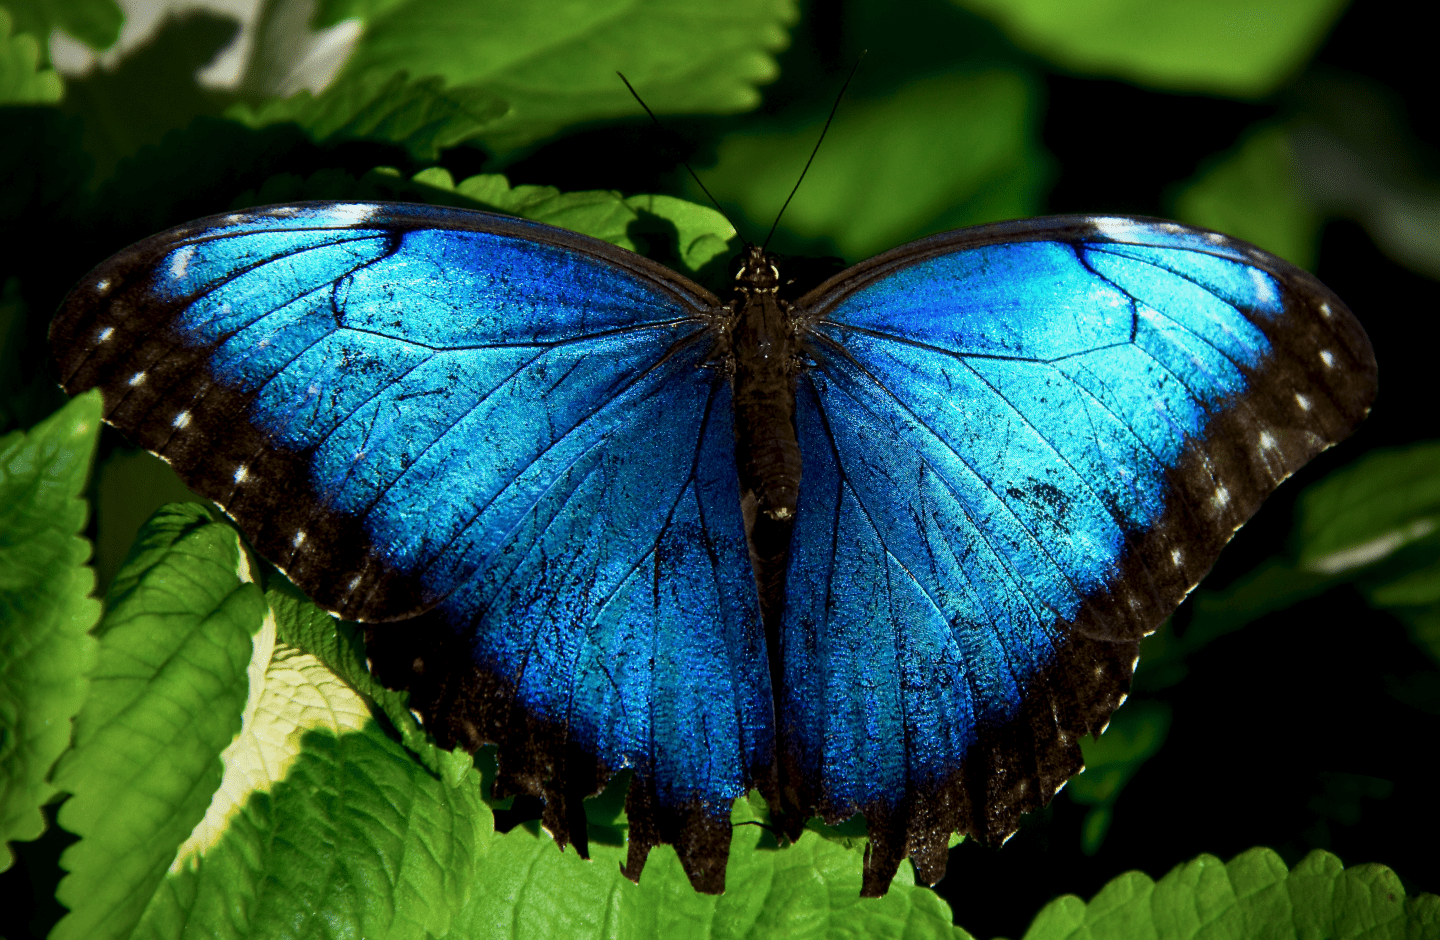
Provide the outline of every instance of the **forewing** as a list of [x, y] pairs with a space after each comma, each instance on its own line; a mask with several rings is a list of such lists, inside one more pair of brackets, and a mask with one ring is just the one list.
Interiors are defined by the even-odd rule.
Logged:
[[1275, 486], [1321, 450], [1348, 435], [1369, 409], [1377, 376], [1369, 342], [1347, 308], [1314, 278], [1272, 256], [1223, 236], [1150, 220], [1063, 218], [972, 229], [915, 243], [857, 266], [801, 301], [818, 367], [801, 375], [796, 419], [805, 465], [788, 575], [778, 745], [783, 785], [797, 787], [799, 804], [835, 820], [863, 810], [871, 823], [866, 892], [882, 891], [906, 854], [927, 882], [943, 875], [947, 835], [956, 830], [998, 843], [1082, 766], [1077, 737], [1099, 732], [1127, 691], [1141, 637], [1155, 629], [1209, 569], [1221, 548]]
[[654, 841], [676, 842], [698, 886], [722, 886], [730, 803], [773, 764], [770, 688], [735, 474], [728, 385], [707, 367], [710, 295], [671, 271], [593, 239], [500, 216], [414, 206], [311, 204], [208, 219], [152, 238], [107, 261], [75, 289], [51, 329], [66, 390], [103, 389], [108, 420], [171, 463], [191, 487], [226, 508], [258, 548], [322, 605], [345, 617], [379, 622], [424, 616], [371, 630], [374, 667], [391, 684], [409, 687], [430, 728], [445, 743], [500, 744], [501, 785], [545, 798], [547, 821], [561, 841], [586, 837], [580, 801], [620, 768], [632, 767], [632, 875]]

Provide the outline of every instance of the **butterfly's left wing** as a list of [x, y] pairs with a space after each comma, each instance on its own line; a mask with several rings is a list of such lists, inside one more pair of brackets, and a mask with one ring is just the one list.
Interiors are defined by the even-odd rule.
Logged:
[[107, 420], [173, 464], [191, 488], [223, 505], [257, 547], [325, 608], [372, 624], [374, 668], [391, 684], [412, 688], [412, 702], [445, 745], [497, 743], [501, 786], [546, 798], [546, 823], [561, 841], [585, 842], [582, 801], [621, 768], [632, 768], [630, 875], [637, 877], [651, 844], [673, 842], [697, 885], [712, 892], [722, 887], [732, 799], [773, 775], [770, 684], [735, 470], [729, 384], [720, 370], [706, 367], [714, 296], [654, 262], [592, 238], [504, 216], [410, 205], [316, 203], [208, 218], [147, 239], [102, 264], [77, 286], [51, 326], [52, 345], [67, 390], [102, 389]]
[[804, 464], [788, 573], [781, 650], [784, 682], [777, 729], [782, 790], [800, 810], [838, 819], [863, 810], [871, 827], [865, 892], [883, 892], [900, 859], [910, 854], [927, 882], [943, 874], [947, 834], [957, 830], [994, 843], [1013, 833], [1021, 813], [1044, 804], [1081, 765], [1078, 737], [1100, 731], [1128, 688], [1140, 638], [1156, 628], [1210, 568], [1224, 544], [1273, 488], [1322, 449], [1348, 435], [1369, 409], [1377, 372], [1368, 339], [1347, 308], [1313, 277], [1262, 251], [1220, 235], [1149, 220], [1072, 217], [1003, 224], [951, 233], [908, 245], [850, 269], [798, 302], [817, 366], [800, 376], [796, 418]]

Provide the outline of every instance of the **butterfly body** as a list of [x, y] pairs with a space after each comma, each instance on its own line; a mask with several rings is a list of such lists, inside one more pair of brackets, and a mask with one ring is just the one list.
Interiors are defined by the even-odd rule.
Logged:
[[1373, 398], [1377, 373], [1367, 338], [1343, 303], [1312, 277], [1240, 241], [1158, 220], [1063, 217], [949, 232], [873, 257], [789, 302], [771, 258], [748, 254], [729, 304], [656, 263], [585, 236], [490, 214], [386, 204], [303, 204], [201, 220], [128, 248], [81, 281], [50, 332], [66, 389], [101, 388], [108, 420], [171, 462], [194, 489], [225, 506], [259, 550], [330, 611], [366, 621], [377, 675], [410, 696], [441, 743], [499, 745], [497, 790], [542, 796], [547, 828], [584, 848], [583, 798], [631, 767], [629, 874], [637, 878], [650, 846], [670, 842], [702, 891], [723, 888], [731, 800], [756, 787], [796, 826], [814, 814], [834, 822], [863, 811], [869, 827], [865, 893], [881, 893], [907, 854], [928, 882], [942, 874], [950, 831], [999, 842], [1080, 767], [1079, 735], [1098, 733], [1125, 695], [1142, 636], [1155, 629], [1204, 574], [1232, 533], [1284, 477], [1357, 426]]

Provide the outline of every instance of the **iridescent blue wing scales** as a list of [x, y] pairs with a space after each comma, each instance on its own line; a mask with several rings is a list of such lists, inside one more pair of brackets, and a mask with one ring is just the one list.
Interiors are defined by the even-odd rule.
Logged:
[[771, 690], [736, 481], [729, 388], [720, 370], [705, 367], [715, 298], [659, 265], [590, 238], [499, 216], [406, 206], [314, 204], [207, 219], [142, 242], [98, 268], [76, 288], [51, 330], [66, 388], [101, 388], [108, 420], [172, 463], [191, 487], [225, 507], [260, 550], [321, 604], [343, 616], [373, 622], [413, 619], [369, 630], [376, 672], [411, 695], [442, 743], [499, 743], [500, 786], [546, 799], [546, 822], [562, 842], [586, 840], [582, 801], [619, 769], [633, 768], [630, 872], [637, 877], [651, 844], [675, 842], [698, 887], [722, 887], [731, 800], [774, 776]]
[[782, 785], [795, 803], [835, 820], [863, 811], [871, 824], [866, 893], [883, 892], [901, 858], [912, 855], [922, 879], [934, 882], [944, 871], [946, 837], [954, 829], [998, 842], [1081, 767], [1078, 737], [1099, 731], [1127, 690], [1141, 637], [1156, 628], [1211, 566], [1224, 543], [1281, 480], [1359, 423], [1375, 393], [1375, 365], [1367, 338], [1342, 303], [1311, 276], [1241, 242], [1175, 225], [1134, 219], [1061, 218], [983, 227], [916, 242], [851, 269], [798, 302], [817, 366], [800, 375], [796, 422], [805, 465], [788, 569], [777, 733]]

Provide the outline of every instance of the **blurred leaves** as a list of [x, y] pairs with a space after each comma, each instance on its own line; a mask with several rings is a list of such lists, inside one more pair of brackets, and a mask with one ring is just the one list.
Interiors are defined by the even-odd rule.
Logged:
[[1095, 739], [1084, 737], [1080, 741], [1085, 763], [1084, 771], [1070, 780], [1065, 791], [1072, 801], [1090, 807], [1081, 829], [1082, 851], [1087, 855], [1094, 855], [1098, 850], [1108, 829], [1120, 792], [1144, 763], [1158, 751], [1164, 742], [1170, 726], [1171, 708], [1162, 701], [1131, 699], [1116, 711], [1102, 735]]
[[13, 34], [13, 19], [8, 10], [0, 6], [0, 105], [57, 102], [63, 95], [63, 84], [54, 70], [42, 66], [40, 46], [34, 34]]
[[0, 438], [0, 845], [0, 872], [14, 861], [7, 843], [38, 838], [45, 827], [40, 809], [57, 791], [48, 779], [51, 767], [69, 745], [71, 721], [83, 705], [88, 685], [87, 674], [95, 660], [96, 642], [88, 633], [100, 617], [100, 604], [90, 596], [95, 576], [86, 563], [91, 549], [81, 536], [87, 509], [81, 498], [99, 436], [100, 402], [98, 392], [77, 397], [25, 434], [17, 431]]
[[[1038, 139], [1040, 92], [1023, 72], [996, 69], [972, 74], [961, 73], [917, 81], [882, 99], [843, 101], [822, 149], [783, 218], [783, 234], [776, 244], [782, 251], [813, 254], [837, 252], [853, 262], [926, 234], [973, 224], [1025, 216], [1040, 212], [1053, 168]], [[814, 146], [826, 109], [783, 117], [730, 135], [719, 145], [716, 167], [705, 174], [706, 184], [722, 203], [739, 204], [745, 217], [767, 224], [779, 212]], [[764, 236], [759, 231], [748, 234], [757, 242]]]
[[[394, 4], [369, 4], [364, 34], [342, 74], [342, 80], [375, 74], [389, 76], [401, 71], [420, 77], [441, 74], [449, 86], [465, 86], [509, 102], [512, 110], [483, 136], [488, 149], [508, 153], [579, 121], [639, 115], [638, 107], [615, 73], [622, 72], [657, 112], [733, 112], [753, 108], [759, 99], [755, 87], [777, 76], [773, 54], [787, 45], [786, 29], [797, 16], [792, 0], [703, 0], [679, 5], [665, 0], [553, 0], [544, 4], [518, 0], [408, 0]], [[335, 22], [338, 13], [352, 16], [358, 5], [329, 5], [318, 22]]]
[[1321, 72], [1308, 75], [1298, 90], [1305, 118], [1296, 128], [1293, 141], [1300, 177], [1310, 197], [1329, 212], [1358, 220], [1386, 255], [1431, 279], [1440, 279], [1440, 185], [1435, 176], [1435, 154], [1419, 144], [1394, 93], [1358, 76]]
[[954, 0], [1000, 24], [1018, 45], [1067, 69], [1089, 75], [1112, 76], [1155, 88], [1257, 98], [1268, 94], [1299, 69], [1317, 47], [1346, 4], [1346, 0], [1050, 0]]
[[121, 9], [114, 0], [6, 0], [5, 4], [13, 17], [15, 33], [26, 33], [40, 40], [42, 58], [48, 61], [48, 50], [44, 48], [53, 29], [59, 29], [97, 50], [108, 48], [118, 38], [124, 19]]
[[1174, 200], [1173, 215], [1180, 220], [1242, 238], [1307, 270], [1314, 270], [1322, 224], [1321, 214], [1300, 184], [1293, 146], [1287, 128], [1270, 124], [1253, 129], [1232, 151], [1211, 159], [1198, 176], [1185, 185]]
[[1186, 641], [1229, 632], [1261, 616], [1344, 583], [1354, 585], [1374, 607], [1388, 609], [1406, 623], [1418, 645], [1440, 663], [1440, 513], [1440, 442], [1427, 442], [1399, 449], [1373, 451], [1303, 491], [1297, 505], [1292, 557], [1270, 560], [1222, 591], [1197, 591], [1194, 616]]

